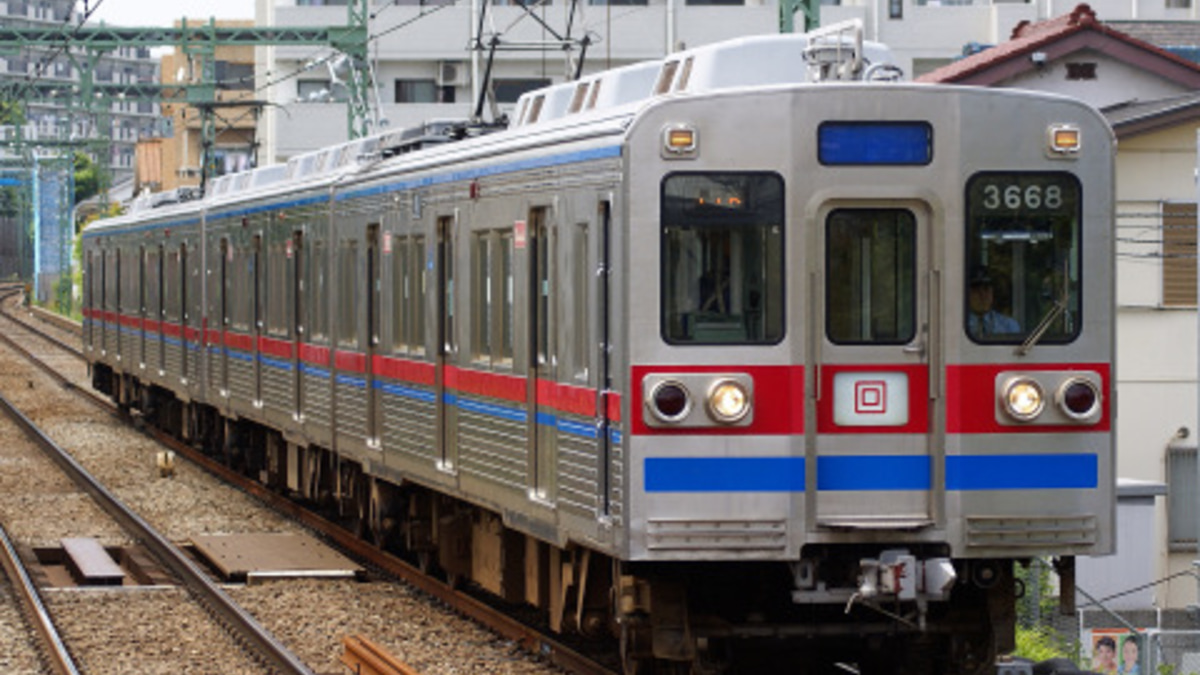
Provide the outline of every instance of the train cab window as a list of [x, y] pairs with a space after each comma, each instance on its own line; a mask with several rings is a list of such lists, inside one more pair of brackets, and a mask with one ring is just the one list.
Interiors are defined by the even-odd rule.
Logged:
[[916, 327], [916, 221], [912, 212], [904, 209], [839, 209], [831, 213], [826, 222], [826, 329], [828, 340], [838, 344], [906, 344], [914, 338]]
[[782, 340], [784, 331], [783, 273], [784, 269], [784, 245], [783, 179], [776, 174], [757, 172], [723, 173], [676, 173], [665, 178], [662, 184], [661, 336], [670, 344], [771, 344]]
[[963, 285], [965, 329], [971, 340], [983, 344], [1018, 344], [1029, 340], [1050, 344], [1071, 342], [1081, 328], [1081, 222], [1082, 197], [1079, 182], [1070, 174], [1059, 172], [1021, 173], [988, 172], [974, 175], [967, 184], [967, 245]]

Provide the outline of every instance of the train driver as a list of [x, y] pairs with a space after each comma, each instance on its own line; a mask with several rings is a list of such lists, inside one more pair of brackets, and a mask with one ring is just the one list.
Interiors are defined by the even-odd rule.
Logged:
[[989, 271], [985, 266], [977, 266], [973, 271], [969, 280], [969, 291], [968, 298], [969, 306], [968, 327], [971, 335], [978, 337], [1019, 333], [1021, 329], [1016, 320], [994, 309], [994, 283]]

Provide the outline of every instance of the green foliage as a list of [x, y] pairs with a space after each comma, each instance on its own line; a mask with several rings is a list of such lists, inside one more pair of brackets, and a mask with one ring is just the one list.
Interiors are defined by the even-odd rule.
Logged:
[[25, 114], [24, 107], [19, 101], [5, 100], [0, 100], [0, 125], [23, 125], [25, 122]]
[[74, 153], [74, 176], [75, 188], [74, 203], [75, 205], [99, 193], [100, 186], [100, 179], [99, 170], [89, 156], [83, 153]]
[[1029, 628], [1035, 627], [1038, 623], [1049, 620], [1059, 611], [1059, 601], [1053, 581], [1053, 566], [1047, 559], [1036, 562], [1031, 560], [1029, 565], [1014, 565], [1014, 575], [1018, 583], [1018, 588], [1024, 587], [1024, 597], [1017, 601], [1017, 613], [1018, 625]]
[[1068, 644], [1059, 633], [1051, 628], [1040, 626], [1028, 628], [1018, 626], [1016, 632], [1016, 649], [1013, 656], [1027, 658], [1037, 662], [1055, 658], [1066, 658], [1078, 663], [1079, 657], [1078, 645]]

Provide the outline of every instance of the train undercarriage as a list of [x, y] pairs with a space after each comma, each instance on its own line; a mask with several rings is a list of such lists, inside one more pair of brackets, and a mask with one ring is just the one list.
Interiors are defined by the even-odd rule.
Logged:
[[864, 675], [951, 675], [994, 672], [995, 655], [1014, 649], [1015, 589], [1012, 560], [949, 560], [938, 547], [902, 552], [916, 560], [943, 561], [945, 594], [923, 592], [911, 598], [872, 592], [863, 563], [887, 557], [884, 547], [806, 547], [799, 563], [641, 563], [617, 560], [580, 545], [554, 546], [508, 526], [496, 512], [409, 481], [391, 482], [368, 474], [362, 465], [323, 448], [289, 443], [278, 431], [253, 422], [228, 418], [211, 406], [179, 400], [171, 391], [116, 373], [102, 364], [93, 364], [93, 385], [137, 419], [188, 443], [247, 476], [333, 516], [359, 536], [456, 585], [472, 584], [507, 603], [536, 607], [549, 629], [604, 644], [626, 674], [722, 675], [771, 672], [812, 674], [855, 671]]

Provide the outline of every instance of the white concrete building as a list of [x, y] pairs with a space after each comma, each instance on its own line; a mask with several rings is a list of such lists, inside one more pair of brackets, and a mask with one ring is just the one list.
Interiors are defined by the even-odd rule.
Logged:
[[[486, 8], [481, 39], [486, 44], [495, 36], [508, 46], [554, 43], [555, 36], [591, 39], [583, 67], [584, 74], [663, 56], [669, 52], [740, 36], [779, 32], [779, 8], [776, 0], [619, 0], [577, 3], [573, 16], [566, 0], [529, 3], [529, 11], [507, 0], [484, 5], [486, 0], [468, 2], [399, 0], [371, 5], [369, 53], [377, 87], [374, 95], [389, 129], [412, 127], [428, 120], [469, 117], [474, 108], [475, 71], [482, 75], [488, 53], [469, 50], [479, 11]], [[283, 161], [302, 152], [347, 140], [348, 130], [346, 104], [320, 101], [340, 93], [324, 60], [331, 50], [308, 47], [273, 47], [258, 49], [259, 96], [280, 105], [268, 108], [260, 125], [260, 165]], [[507, 112], [522, 92], [565, 79], [575, 66], [566, 57], [579, 58], [578, 48], [569, 53], [555, 45], [543, 50], [497, 51], [491, 77], [501, 112]], [[257, 0], [256, 24], [284, 26], [342, 25], [347, 21], [347, 6], [308, 0]]]

